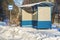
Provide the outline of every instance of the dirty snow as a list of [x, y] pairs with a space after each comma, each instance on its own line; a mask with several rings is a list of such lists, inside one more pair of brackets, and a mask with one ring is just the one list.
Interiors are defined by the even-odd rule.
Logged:
[[59, 32], [56, 30], [51, 29], [50, 31], [50, 29], [46, 30], [39, 30], [31, 28], [27, 28], [15, 27], [6, 26], [5, 28], [5, 26], [1, 26], [0, 29], [0, 40], [60, 40], [60, 32]]

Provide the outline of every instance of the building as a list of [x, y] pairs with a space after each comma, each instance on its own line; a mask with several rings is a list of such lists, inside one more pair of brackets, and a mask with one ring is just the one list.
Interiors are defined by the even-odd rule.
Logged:
[[[15, 19], [16, 18], [19, 11], [17, 6], [14, 4], [13, 0], [6, 0], [5, 2], [5, 0], [2, 2], [3, 12], [7, 14], [5, 15], [9, 18], [10, 18], [9, 14], [10, 16], [9, 12], [10, 13], [7, 7], [9, 4], [13, 5], [14, 6], [14, 10], [13, 8], [11, 15], [12, 13], [12, 19]], [[57, 0], [24, 0], [24, 1], [23, 5], [35, 3], [42, 2], [43, 1], [55, 3], [60, 3], [59, 0], [55, 1]], [[33, 11], [32, 8], [33, 7], [27, 7], [29, 8], [26, 7], [22, 9], [28, 13], [32, 14]], [[54, 15], [52, 19], [53, 19], [53, 22], [54, 20], [55, 14], [54, 16], [55, 12], [54, 11], [54, 14], [52, 15]], [[34, 15], [33, 16], [33, 20], [37, 17]], [[34, 13], [33, 13], [34, 14], [35, 13], [36, 13], [36, 9], [34, 9]], [[19, 17], [20, 19], [19, 20], [21, 21], [21, 16]], [[59, 10], [60, 5], [58, 8]]]

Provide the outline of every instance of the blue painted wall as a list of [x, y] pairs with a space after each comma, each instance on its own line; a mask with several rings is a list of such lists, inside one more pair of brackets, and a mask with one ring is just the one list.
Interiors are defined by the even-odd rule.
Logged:
[[33, 25], [32, 26], [32, 21], [30, 20], [23, 21], [23, 19], [21, 23], [22, 27], [32, 27]]
[[51, 28], [51, 26], [52, 22], [50, 21], [38, 21], [38, 26], [35, 28], [39, 28], [42, 29], [40, 28], [44, 29]]

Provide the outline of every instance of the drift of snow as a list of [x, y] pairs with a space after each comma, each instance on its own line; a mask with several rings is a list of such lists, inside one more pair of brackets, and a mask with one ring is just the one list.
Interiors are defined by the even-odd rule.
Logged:
[[38, 30], [31, 28], [26, 28], [16, 27], [12, 27], [6, 26], [8, 27], [0, 27], [0, 40], [11, 40], [9, 39], [16, 40], [60, 40], [60, 32], [56, 32], [58, 31], [54, 32], [56, 31], [43, 31], [45, 30], [41, 31], [43, 30]]

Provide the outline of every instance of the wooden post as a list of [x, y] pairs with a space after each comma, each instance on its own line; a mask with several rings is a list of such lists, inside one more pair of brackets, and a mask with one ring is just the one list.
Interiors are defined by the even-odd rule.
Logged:
[[18, 19], [21, 13], [21, 8], [19, 8], [19, 12], [17, 16], [17, 20]]
[[[10, 23], [11, 23], [11, 9], [10, 11]], [[9, 24], [9, 25], [10, 25], [10, 24]]]

